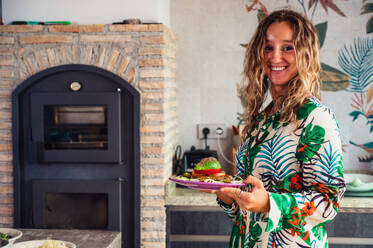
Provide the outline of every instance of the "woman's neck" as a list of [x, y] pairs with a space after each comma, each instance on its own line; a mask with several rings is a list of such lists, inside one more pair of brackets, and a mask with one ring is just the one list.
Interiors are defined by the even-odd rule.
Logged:
[[281, 91], [277, 90], [276, 90], [272, 88], [271, 91], [272, 101], [271, 105], [270, 114], [272, 114], [280, 111], [286, 98], [288, 91], [287, 93], [287, 88], [286, 91], [283, 87]]

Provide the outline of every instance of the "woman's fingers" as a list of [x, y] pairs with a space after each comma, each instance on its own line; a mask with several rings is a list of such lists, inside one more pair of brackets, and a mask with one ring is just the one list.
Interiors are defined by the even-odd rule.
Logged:
[[221, 188], [220, 191], [224, 194], [236, 200], [236, 199], [238, 196], [240, 192], [240, 189], [236, 188], [226, 187], [225, 188]]
[[254, 187], [252, 188], [264, 188], [263, 184], [259, 179], [255, 177], [250, 175], [250, 176], [247, 177], [243, 182], [246, 184], [250, 184]]
[[250, 210], [251, 201], [250, 200], [250, 193], [240, 190], [242, 189], [236, 188], [223, 188], [219, 190], [224, 194], [234, 199], [241, 209], [246, 210]]
[[268, 193], [264, 187], [263, 183], [258, 179], [252, 176], [250, 176], [244, 180], [244, 183], [252, 185], [252, 191], [248, 192], [243, 191], [238, 188], [223, 188], [219, 190], [225, 195], [235, 200], [241, 209], [249, 211], [258, 212], [269, 212], [269, 197]]
[[220, 191], [224, 194], [232, 198], [237, 202], [244, 200], [248, 200], [248, 195], [250, 194], [238, 188], [226, 187], [225, 188], [221, 188]]
[[244, 183], [252, 185], [252, 189], [251, 194], [252, 192], [252, 198], [254, 202], [251, 207], [252, 211], [259, 212], [268, 212], [270, 207], [269, 204], [269, 195], [264, 186], [262, 181], [257, 178], [253, 176], [248, 176], [244, 181]]

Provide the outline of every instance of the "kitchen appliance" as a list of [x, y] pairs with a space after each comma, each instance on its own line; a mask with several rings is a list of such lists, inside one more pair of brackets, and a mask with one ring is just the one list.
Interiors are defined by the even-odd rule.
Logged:
[[193, 145], [190, 150], [185, 152], [183, 157], [184, 171], [185, 172], [192, 172], [197, 163], [203, 159], [204, 158], [209, 157], [213, 157], [217, 159], [218, 160], [217, 150], [203, 149], [196, 149]]
[[181, 146], [179, 144], [175, 149], [175, 153], [173, 159], [173, 175], [181, 175], [186, 172], [190, 172], [191, 173], [198, 162], [204, 158], [209, 157], [213, 157], [217, 159], [218, 159], [217, 151], [215, 150], [210, 150], [208, 147], [204, 149], [197, 149], [193, 146], [188, 150], [181, 156], [182, 152]]
[[197, 164], [204, 158], [209, 157], [213, 157], [217, 159], [218, 160], [217, 150], [210, 150], [209, 146], [207, 144], [207, 138], [210, 131], [208, 128], [204, 128], [203, 130], [205, 145], [205, 149], [196, 149], [196, 147], [195, 146], [191, 146], [190, 150], [184, 152], [183, 156], [181, 157], [182, 150], [180, 145], [178, 145], [175, 149], [175, 153], [173, 159], [173, 174], [176, 175], [180, 175], [186, 172], [187, 172], [191, 173], [196, 165]]

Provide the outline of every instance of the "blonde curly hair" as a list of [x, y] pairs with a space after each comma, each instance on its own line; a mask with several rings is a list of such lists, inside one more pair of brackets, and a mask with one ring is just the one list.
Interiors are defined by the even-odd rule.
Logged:
[[258, 26], [255, 33], [247, 47], [244, 61], [243, 84], [248, 83], [245, 87], [246, 100], [247, 104], [245, 111], [247, 123], [243, 133], [245, 137], [255, 125], [256, 121], [256, 117], [261, 112], [266, 96], [270, 89], [270, 83], [265, 73], [265, 64], [264, 53], [266, 42], [266, 33], [269, 26], [275, 22], [288, 22], [293, 27], [294, 35], [294, 45], [296, 56], [297, 75], [292, 79], [289, 82], [287, 95], [282, 103], [280, 120], [287, 122], [296, 122], [296, 115], [297, 111], [307, 99], [313, 96], [320, 99], [320, 85], [319, 74], [321, 66], [319, 56], [320, 45], [316, 29], [309, 20], [300, 14], [291, 10], [280, 10], [272, 13], [261, 21]]

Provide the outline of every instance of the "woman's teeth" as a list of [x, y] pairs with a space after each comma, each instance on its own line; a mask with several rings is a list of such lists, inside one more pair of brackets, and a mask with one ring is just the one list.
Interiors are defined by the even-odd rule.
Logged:
[[281, 71], [285, 69], [285, 67], [283, 66], [281, 67], [271, 67], [271, 70], [274, 71]]

